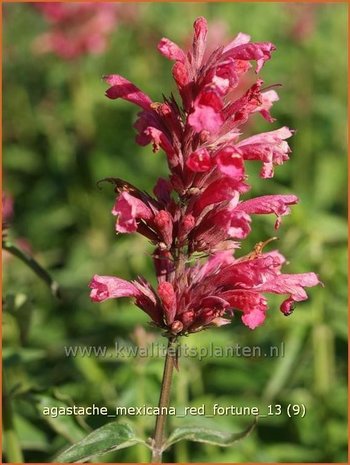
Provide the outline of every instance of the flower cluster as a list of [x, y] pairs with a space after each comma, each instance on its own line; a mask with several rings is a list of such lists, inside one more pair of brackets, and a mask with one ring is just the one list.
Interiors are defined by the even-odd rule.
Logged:
[[129, 18], [127, 17], [133, 14], [135, 8], [131, 5], [122, 5], [114, 3], [74, 2], [44, 2], [33, 4], [36, 8], [50, 25], [50, 31], [40, 35], [34, 42], [34, 50], [38, 53], [44, 53], [51, 52], [64, 59], [73, 59], [81, 55], [92, 53], [97, 54], [103, 52], [106, 47], [108, 38], [115, 27], [118, 21]]
[[[251, 231], [251, 215], [274, 213], [276, 217], [275, 229], [279, 228], [282, 218], [299, 199], [294, 195], [270, 195], [244, 200], [240, 198], [250, 190], [245, 171], [245, 162], [251, 160], [262, 161], [261, 178], [273, 177], [275, 166], [283, 164], [288, 158], [290, 150], [287, 140], [293, 132], [286, 127], [244, 139], [241, 128], [253, 114], [260, 113], [269, 123], [274, 121], [270, 113], [271, 105], [279, 98], [275, 90], [263, 90], [263, 81], [259, 78], [240, 98], [233, 98], [233, 92], [255, 61], [257, 74], [276, 48], [270, 42], [253, 43], [248, 35], [240, 33], [229, 45], [219, 47], [206, 57], [205, 53], [207, 30], [206, 20], [201, 17], [195, 21], [192, 47], [187, 53], [169, 39], [162, 39], [158, 45], [159, 52], [174, 63], [172, 73], [181, 98], [181, 105], [172, 97], [157, 103], [126, 79], [118, 75], [104, 76], [109, 86], [106, 95], [111, 99], [123, 98], [139, 106], [141, 110], [135, 124], [137, 144], [143, 145], [152, 144], [154, 153], [161, 149], [166, 153], [170, 174], [168, 179], [158, 178], [152, 197], [123, 180], [111, 178], [118, 196], [111, 214], [116, 215], [116, 232], [121, 233], [139, 232], [155, 245], [154, 260], [158, 284], [156, 289], [143, 279], [131, 282], [114, 277], [95, 275], [90, 284], [92, 300], [100, 302], [110, 298], [133, 297], [137, 305], [149, 315], [155, 325], [174, 335], [195, 332], [211, 326], [227, 324], [236, 312], [241, 312], [243, 324], [253, 329], [262, 324], [266, 315], [267, 303], [263, 293], [287, 294], [280, 310], [286, 315], [291, 314], [295, 302], [307, 300], [305, 288], [320, 283], [315, 273], [283, 274], [281, 268], [286, 259], [277, 251], [263, 253], [264, 243], [259, 243], [251, 253], [244, 257], [234, 258], [234, 252]], [[198, 257], [209, 257], [204, 264]]]

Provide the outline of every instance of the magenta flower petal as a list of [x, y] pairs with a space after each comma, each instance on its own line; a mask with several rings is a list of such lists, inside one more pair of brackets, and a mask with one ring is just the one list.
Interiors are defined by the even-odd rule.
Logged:
[[198, 17], [194, 23], [193, 51], [194, 64], [197, 69], [201, 66], [205, 50], [207, 34], [208, 28], [206, 19], [203, 17]]
[[167, 155], [170, 166], [174, 167], [178, 165], [178, 160], [175, 152], [170, 140], [168, 138], [162, 131], [153, 127], [147, 127], [143, 132], [143, 136], [148, 137], [148, 140], [144, 142], [148, 143], [152, 141], [153, 145], [153, 152], [157, 152], [161, 147]]
[[266, 298], [260, 294], [256, 292], [237, 289], [226, 291], [221, 294], [221, 297], [228, 301], [233, 310], [237, 309], [245, 313], [249, 312], [253, 309], [257, 309], [260, 311], [265, 312], [267, 308]]
[[189, 123], [193, 128], [198, 133], [204, 130], [208, 131], [213, 134], [216, 134], [222, 125], [223, 121], [221, 114], [214, 109], [213, 107], [205, 105], [198, 104], [195, 108], [194, 112], [189, 115], [188, 120]]
[[257, 327], [261, 325], [262, 325], [265, 320], [266, 316], [265, 312], [259, 310], [259, 309], [255, 309], [247, 313], [243, 314], [241, 318], [243, 323], [248, 327], [253, 330]]
[[262, 177], [273, 177], [273, 166], [283, 164], [283, 162], [289, 159], [288, 155], [290, 152], [289, 144], [284, 140], [292, 136], [292, 131], [286, 127], [283, 127], [277, 130], [253, 136], [239, 142], [237, 146], [240, 150], [244, 159], [249, 160], [261, 160], [264, 164], [261, 174]]
[[236, 208], [237, 211], [243, 211], [249, 214], [268, 214], [273, 213], [277, 216], [277, 220], [275, 224], [276, 230], [279, 226], [281, 221], [280, 217], [289, 214], [290, 210], [289, 206], [297, 204], [299, 200], [295, 195], [268, 195], [255, 198], [239, 203]]
[[178, 61], [182, 63], [184, 63], [186, 59], [186, 55], [184, 52], [178, 45], [166, 38], [162, 38], [158, 45], [158, 49], [163, 56], [164, 56], [170, 60]]
[[227, 233], [228, 233], [229, 237], [237, 239], [243, 239], [248, 236], [251, 230], [250, 226], [251, 218], [244, 212], [236, 211], [234, 210], [231, 214], [229, 226]]
[[272, 279], [268, 279], [265, 283], [259, 285], [257, 288], [259, 291], [268, 292], [272, 292], [278, 294], [290, 294], [290, 295], [294, 301], [302, 301], [307, 299], [307, 295], [303, 287], [313, 287], [321, 283], [317, 275], [311, 272], [312, 273], [292, 274], [281, 274], [276, 276]]
[[226, 147], [219, 151], [216, 156], [216, 162], [220, 170], [223, 174], [235, 179], [242, 179], [244, 176], [244, 165], [242, 156], [237, 152], [237, 150], [232, 147]]
[[111, 99], [116, 99], [121, 98], [137, 105], [149, 111], [152, 101], [149, 97], [133, 84], [129, 81], [123, 77], [119, 75], [109, 75], [102, 78], [111, 86], [106, 92], [106, 96]]
[[225, 54], [226, 57], [232, 58], [236, 60], [248, 60], [246, 61], [257, 60], [257, 67], [256, 72], [260, 71], [264, 63], [271, 58], [271, 52], [275, 50], [275, 46], [271, 43], [267, 42], [263, 42], [259, 43], [243, 43], [235, 47], [229, 49]]
[[236, 37], [224, 48], [223, 52], [226, 52], [240, 45], [246, 44], [246, 43], [250, 42], [250, 35], [243, 33], [239, 32]]
[[206, 207], [213, 204], [232, 199], [237, 192], [243, 192], [247, 189], [247, 185], [245, 183], [229, 177], [225, 177], [215, 181], [208, 186], [196, 202], [194, 206], [194, 212], [196, 216]]
[[116, 225], [116, 231], [123, 233], [129, 233], [133, 232], [137, 230], [137, 219], [149, 219], [153, 216], [152, 212], [148, 206], [143, 202], [139, 199], [131, 195], [127, 192], [122, 192], [118, 197], [114, 206], [112, 210], [112, 214], [118, 217]]
[[271, 122], [271, 123], [275, 121], [275, 119], [271, 117], [269, 110], [270, 110], [274, 102], [278, 101], [279, 97], [276, 91], [272, 90], [264, 92], [261, 93], [261, 101], [262, 101], [261, 105], [256, 108], [253, 112], [260, 112], [260, 113], [267, 121]]
[[198, 172], [205, 172], [209, 170], [213, 165], [213, 163], [209, 153], [206, 148], [201, 148], [196, 151], [191, 153], [187, 159], [186, 161], [186, 165], [191, 171]]
[[110, 276], [103, 276], [95, 275], [89, 285], [91, 289], [90, 296], [93, 301], [98, 302], [102, 302], [108, 299], [114, 298], [125, 297], [137, 297], [141, 295], [140, 291], [131, 283], [122, 279]]

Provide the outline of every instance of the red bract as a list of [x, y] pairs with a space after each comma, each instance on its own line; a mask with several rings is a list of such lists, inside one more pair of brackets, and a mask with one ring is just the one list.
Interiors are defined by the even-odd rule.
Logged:
[[270, 57], [275, 47], [268, 42], [252, 43], [249, 36], [241, 33], [225, 47], [219, 47], [209, 55], [205, 53], [207, 30], [206, 19], [198, 18], [194, 24], [194, 35], [191, 49], [187, 53], [168, 39], [161, 39], [157, 49], [167, 58], [174, 61], [173, 74], [181, 99], [181, 105], [173, 97], [164, 99], [163, 103], [155, 102], [131, 82], [118, 75], [105, 76], [105, 81], [110, 85], [105, 95], [112, 99], [122, 98], [140, 107], [141, 111], [135, 124], [138, 144], [144, 145], [152, 143], [154, 153], [161, 149], [166, 153], [170, 172], [168, 179], [159, 178], [154, 189], [154, 197], [119, 179], [108, 179], [116, 186], [117, 198], [112, 213], [117, 216], [116, 231], [122, 233], [138, 232], [148, 238], [155, 246], [153, 258], [158, 282], [157, 291], [143, 280], [128, 283], [118, 278], [95, 276], [91, 283], [91, 298], [96, 301], [125, 296], [133, 297], [136, 302], [167, 335], [181, 335], [228, 323], [237, 312], [246, 326], [253, 329], [264, 322], [268, 305], [264, 293], [285, 294], [286, 298], [281, 304], [281, 311], [287, 315], [291, 313], [295, 303], [308, 298], [304, 288], [320, 283], [315, 273], [283, 274], [281, 268], [285, 260], [279, 252], [262, 253], [263, 248], [269, 241], [259, 243], [251, 253], [244, 257], [233, 258], [233, 252], [240, 247], [240, 241], [248, 236], [251, 230], [251, 215], [273, 213], [277, 217], [275, 228], [280, 226], [282, 216], [290, 213], [290, 206], [298, 203], [298, 197], [290, 194], [264, 196], [255, 198], [241, 199], [249, 190], [245, 168], [246, 161], [258, 160], [263, 163], [261, 176], [265, 178], [273, 176], [274, 166], [287, 161], [290, 150], [287, 140], [294, 132], [285, 127], [244, 139], [242, 127], [253, 114], [260, 113], [268, 122], [274, 122], [269, 110], [279, 95], [273, 90], [262, 90], [263, 81], [259, 79], [240, 97], [232, 97], [241, 77], [251, 69], [251, 61], [256, 61], [256, 73]]

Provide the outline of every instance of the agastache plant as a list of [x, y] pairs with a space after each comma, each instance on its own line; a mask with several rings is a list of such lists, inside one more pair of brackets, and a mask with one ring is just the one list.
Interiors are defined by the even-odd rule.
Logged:
[[[146, 237], [154, 246], [153, 260], [157, 278], [157, 289], [141, 277], [131, 282], [116, 277], [95, 275], [90, 284], [92, 301], [100, 302], [113, 298], [131, 297], [168, 339], [170, 348], [180, 336], [231, 323], [232, 318], [239, 315], [246, 326], [252, 330], [264, 323], [268, 307], [265, 293], [281, 294], [285, 296], [280, 306], [281, 313], [291, 315], [295, 304], [308, 298], [304, 288], [317, 285], [320, 281], [315, 273], [285, 274], [281, 271], [285, 258], [276, 250], [265, 252], [264, 248], [273, 238], [258, 243], [251, 253], [237, 258], [236, 250], [251, 231], [251, 216], [257, 214], [276, 214], [275, 229], [279, 228], [282, 218], [299, 199], [294, 195], [268, 195], [247, 199], [250, 188], [245, 171], [245, 161], [256, 160], [262, 163], [261, 178], [271, 178], [274, 174], [274, 167], [288, 161], [290, 150], [287, 140], [294, 132], [286, 127], [244, 138], [242, 128], [251, 116], [258, 113], [270, 123], [275, 121], [270, 112], [271, 106], [279, 98], [275, 90], [264, 90], [263, 82], [260, 78], [239, 98], [232, 95], [254, 62], [257, 75], [276, 47], [270, 42], [251, 42], [248, 35], [240, 33], [228, 45], [218, 47], [209, 57], [205, 54], [207, 30], [207, 21], [201, 17], [195, 21], [192, 47], [187, 53], [170, 40], [163, 38], [158, 45], [159, 52], [174, 63], [172, 73], [180, 95], [180, 101], [171, 96], [157, 103], [121, 75], [108, 75], [103, 78], [109, 86], [106, 95], [111, 99], [121, 98], [141, 107], [135, 126], [137, 133], [136, 142], [142, 146], [152, 144], [154, 153], [162, 149], [166, 155], [170, 173], [167, 179], [159, 178], [151, 195], [120, 179], [108, 178], [114, 185], [117, 195], [112, 214], [116, 216], [116, 232], [128, 234], [136, 232]], [[159, 406], [168, 406], [173, 366], [177, 363], [175, 353], [168, 351], [164, 373]], [[153, 461], [161, 462], [163, 448], [165, 415], [158, 415], [152, 441]]]

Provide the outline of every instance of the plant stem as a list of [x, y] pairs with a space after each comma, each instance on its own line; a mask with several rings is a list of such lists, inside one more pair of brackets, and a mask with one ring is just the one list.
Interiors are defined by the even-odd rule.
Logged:
[[157, 416], [153, 441], [152, 448], [152, 463], [161, 463], [162, 459], [162, 450], [164, 435], [164, 431], [167, 415], [162, 413], [163, 407], [168, 408], [170, 400], [171, 386], [173, 372], [175, 361], [175, 352], [174, 348], [176, 340], [176, 337], [169, 338], [163, 374], [159, 403], [158, 405], [160, 412], [158, 416]]
[[49, 273], [32, 257], [28, 254], [20, 249], [16, 246], [6, 241], [5, 240], [2, 244], [4, 250], [9, 252], [21, 260], [37, 274], [50, 288], [52, 293], [55, 297], [59, 297], [59, 286], [57, 282], [53, 280]]

